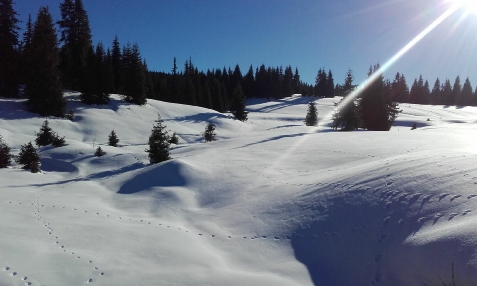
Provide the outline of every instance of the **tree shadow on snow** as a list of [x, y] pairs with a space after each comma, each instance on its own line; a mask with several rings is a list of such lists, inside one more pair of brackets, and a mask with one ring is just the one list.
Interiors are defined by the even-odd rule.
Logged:
[[314, 100], [316, 101], [320, 99], [318, 98], [303, 97], [299, 96], [301, 97], [292, 97], [282, 99], [274, 100], [274, 104], [255, 109], [252, 105], [247, 106], [250, 111], [267, 113], [288, 107], [296, 105], [307, 104], [311, 101], [309, 100]]

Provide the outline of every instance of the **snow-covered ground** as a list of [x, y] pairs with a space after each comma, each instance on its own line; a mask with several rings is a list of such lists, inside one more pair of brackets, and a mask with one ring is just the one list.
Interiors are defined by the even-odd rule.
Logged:
[[[51, 128], [66, 139], [68, 145], [60, 148], [40, 147], [42, 174], [32, 174], [15, 165], [7, 169], [0, 169], [0, 285], [82, 285], [86, 283], [101, 285], [440, 285], [451, 282], [451, 266], [454, 261], [457, 285], [477, 285], [477, 108], [409, 105], [401, 105], [403, 112], [390, 132], [335, 132], [328, 127], [334, 99], [317, 99], [320, 121], [319, 127], [306, 127], [303, 123], [309, 99], [297, 96], [271, 102], [255, 100], [248, 101], [249, 120], [244, 123], [211, 110], [150, 100], [145, 106], [129, 105], [115, 95], [108, 106], [87, 106], [80, 103], [77, 94], [66, 94], [69, 109], [74, 109], [76, 116], [73, 122], [63, 119], [49, 118]], [[33, 140], [45, 118], [27, 112], [20, 101], [0, 98], [0, 133], [16, 155], [21, 145]], [[177, 132], [181, 143], [171, 148], [173, 160], [150, 166], [145, 151], [147, 140], [159, 112], [170, 131]], [[217, 125], [217, 141], [204, 144], [200, 136], [209, 121]], [[114, 128], [120, 140], [118, 148], [106, 146], [108, 135]], [[99, 144], [107, 154], [102, 157], [92, 156]], [[410, 131], [414, 121], [419, 128]]]

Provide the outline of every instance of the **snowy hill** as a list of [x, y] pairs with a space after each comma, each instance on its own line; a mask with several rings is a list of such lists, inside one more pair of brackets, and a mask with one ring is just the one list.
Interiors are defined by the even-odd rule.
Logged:
[[[309, 99], [297, 96], [269, 102], [254, 99], [248, 102], [249, 120], [245, 123], [208, 109], [149, 100], [145, 106], [129, 105], [115, 95], [108, 106], [86, 106], [81, 103], [77, 94], [67, 93], [68, 109], [75, 109], [75, 121], [49, 118], [51, 128], [66, 138], [67, 145], [61, 148], [43, 147], [39, 149], [43, 173], [34, 174], [21, 170], [18, 164], [0, 171], [0, 285], [82, 285], [86, 283], [101, 285], [438, 285], [451, 282], [451, 265], [454, 261], [457, 285], [477, 285], [477, 174], [475, 141], [477, 132], [477, 108], [409, 105], [402, 105], [403, 112], [390, 132], [334, 132], [328, 126], [333, 106], [333, 99], [316, 100], [320, 121], [319, 127], [306, 127], [303, 123]], [[27, 112], [21, 101], [0, 98], [0, 133], [16, 155], [21, 145], [33, 140], [45, 118]], [[149, 165], [146, 151], [148, 137], [159, 112], [168, 128], [179, 136], [179, 144], [171, 149], [172, 160], [156, 165]], [[209, 121], [217, 125], [218, 141], [202, 144], [201, 134]], [[109, 132], [114, 129], [120, 140], [118, 148], [106, 146]], [[99, 158], [92, 155], [98, 143], [107, 154]], [[414, 121], [419, 128], [410, 131]]]

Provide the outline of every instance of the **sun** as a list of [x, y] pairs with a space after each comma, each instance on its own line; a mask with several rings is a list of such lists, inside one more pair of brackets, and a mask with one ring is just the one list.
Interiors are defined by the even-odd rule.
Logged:
[[477, 14], [477, 0], [452, 0], [453, 3], [465, 9], [467, 12]]

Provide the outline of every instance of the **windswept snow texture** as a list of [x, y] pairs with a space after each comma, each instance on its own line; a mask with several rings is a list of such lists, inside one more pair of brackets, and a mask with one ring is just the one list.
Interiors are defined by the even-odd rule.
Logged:
[[[320, 121], [319, 127], [306, 127], [303, 122], [310, 98], [295, 96], [276, 101], [249, 100], [248, 104], [249, 120], [245, 123], [208, 109], [149, 100], [145, 106], [130, 105], [113, 96], [110, 104], [105, 106], [87, 106], [80, 103], [78, 94], [66, 93], [69, 109], [75, 109], [75, 121], [55, 118], [48, 119], [53, 130], [66, 138], [67, 145], [61, 148], [43, 147], [39, 149], [43, 172], [36, 175], [23, 170], [17, 165], [0, 170], [0, 285], [82, 285], [88, 283], [99, 285], [441, 285], [443, 281], [450, 284], [453, 262], [457, 285], [477, 285], [477, 152], [476, 148], [477, 108], [462, 108], [438, 106], [401, 105], [403, 112], [390, 132], [337, 132], [328, 128], [335, 99], [316, 100]], [[0, 133], [16, 155], [21, 145], [33, 140], [45, 118], [27, 112], [20, 100], [0, 99]], [[177, 132], [180, 143], [171, 150], [172, 161], [150, 166], [145, 150], [148, 137], [159, 112], [169, 130]], [[209, 121], [216, 125], [217, 141], [204, 144], [201, 135]], [[120, 141], [117, 148], [107, 146], [108, 133], [114, 129]], [[98, 144], [107, 153], [102, 158], [93, 155]], [[418, 128], [410, 130], [414, 121]]]

